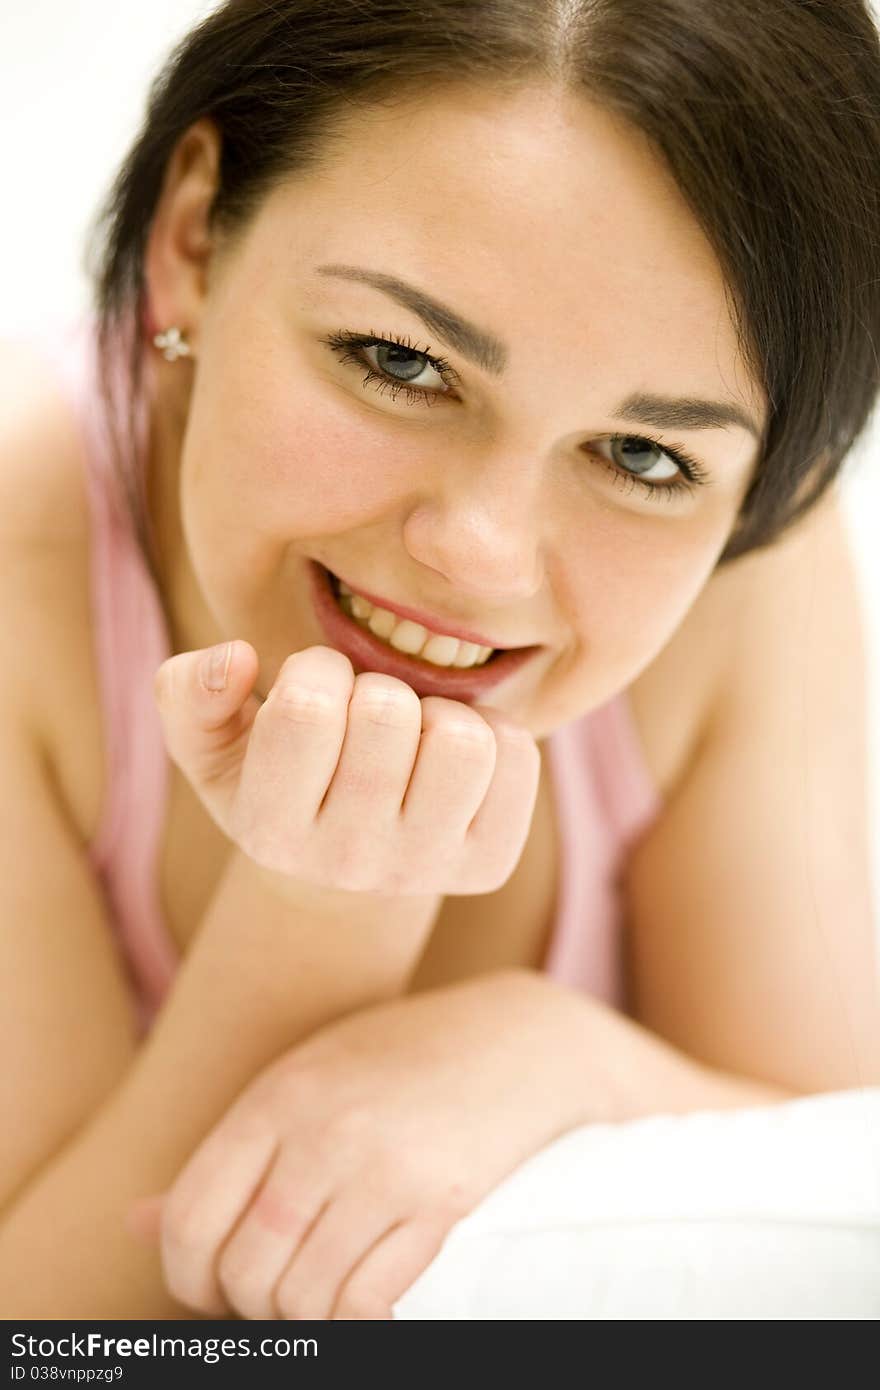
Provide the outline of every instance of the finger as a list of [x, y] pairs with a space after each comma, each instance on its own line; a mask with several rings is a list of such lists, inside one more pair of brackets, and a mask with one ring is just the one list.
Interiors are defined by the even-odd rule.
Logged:
[[[479, 707], [480, 716], [493, 728], [497, 753], [492, 782], [467, 831], [465, 867], [469, 862], [478, 867], [481, 874], [479, 892], [494, 891], [506, 882], [515, 868], [527, 840], [536, 802], [541, 772], [541, 756], [537, 743], [528, 731], [499, 711], [490, 707]], [[490, 862], [497, 864], [499, 876], [497, 883], [485, 886], [486, 865]]]
[[349, 706], [347, 728], [333, 780], [316, 817], [324, 839], [324, 853], [333, 867], [335, 884], [351, 891], [393, 891], [393, 875], [401, 870], [399, 852], [395, 852], [389, 865], [389, 836], [397, 830], [401, 806], [418, 752], [421, 733], [421, 704], [418, 696], [405, 682], [371, 671], [357, 676]]
[[271, 1320], [279, 1317], [273, 1293], [292, 1256], [320, 1216], [330, 1196], [330, 1177], [326, 1170], [316, 1171], [316, 1165], [300, 1152], [282, 1148], [268, 1169], [241, 1219], [220, 1252], [217, 1264], [218, 1283], [225, 1297], [242, 1316], [254, 1320]]
[[421, 703], [414, 690], [403, 681], [375, 672], [363, 672], [356, 677], [349, 707], [347, 727], [334, 778], [320, 809], [320, 820], [325, 824], [343, 816], [347, 827], [357, 820], [359, 829], [378, 815], [386, 822], [396, 820], [418, 751], [422, 725]]
[[235, 1114], [232, 1109], [199, 1146], [169, 1192], [163, 1212], [160, 1239], [163, 1273], [168, 1291], [183, 1304], [213, 1316], [223, 1316], [229, 1309], [217, 1276], [217, 1261], [221, 1248], [248, 1205], [274, 1157], [278, 1140], [266, 1125]]
[[255, 719], [237, 791], [235, 811], [235, 835], [239, 844], [263, 866], [283, 872], [290, 870], [287, 857], [308, 833], [334, 773], [345, 733], [348, 707], [354, 683], [354, 670], [348, 658], [334, 649], [316, 645], [287, 657], [264, 704]]
[[260, 700], [251, 693], [259, 671], [259, 661], [254, 648], [242, 639], [227, 643], [225, 659], [221, 644], [219, 664], [214, 668], [226, 682], [222, 690], [210, 689], [205, 685], [205, 665], [215, 648], [180, 653], [163, 662], [155, 671], [153, 691], [167, 750], [173, 761], [195, 782], [222, 785], [225, 776], [233, 774], [237, 778], [243, 747], [260, 706]]
[[422, 736], [418, 759], [404, 799], [402, 817], [407, 830], [415, 837], [422, 833], [429, 837], [435, 835], [438, 822], [462, 839], [492, 780], [496, 755], [494, 733], [482, 717], [469, 707], [457, 701], [432, 696], [422, 698]]
[[449, 1215], [417, 1216], [396, 1226], [368, 1252], [341, 1287], [331, 1314], [332, 1320], [387, 1320], [393, 1318], [393, 1305], [411, 1286], [437, 1256], [449, 1231], [460, 1217]]
[[130, 1232], [146, 1243], [158, 1243], [165, 1198], [165, 1193], [154, 1196], [143, 1197], [135, 1200], [128, 1209], [125, 1216], [125, 1225]]
[[390, 1193], [373, 1192], [352, 1182], [335, 1194], [293, 1255], [275, 1289], [273, 1317], [293, 1320], [328, 1319], [340, 1286], [369, 1250], [399, 1220], [399, 1211], [393, 1207]]

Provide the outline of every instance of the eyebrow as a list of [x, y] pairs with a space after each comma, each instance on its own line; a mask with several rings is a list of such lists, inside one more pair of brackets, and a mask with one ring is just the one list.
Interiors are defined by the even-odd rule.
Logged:
[[[509, 359], [509, 351], [506, 344], [494, 334], [479, 327], [426, 292], [390, 274], [350, 265], [334, 263], [316, 266], [316, 274], [364, 283], [383, 293], [418, 317], [447, 344], [486, 373], [498, 377], [503, 375]], [[689, 397], [675, 397], [640, 391], [629, 394], [612, 412], [613, 416], [657, 427], [692, 431], [739, 426], [760, 440], [761, 431], [750, 413], [736, 402]]]

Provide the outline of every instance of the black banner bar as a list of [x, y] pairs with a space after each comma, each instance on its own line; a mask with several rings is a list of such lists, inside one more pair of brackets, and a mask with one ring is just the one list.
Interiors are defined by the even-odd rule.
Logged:
[[6, 1369], [0, 1368], [0, 1390], [7, 1387], [117, 1385], [125, 1390], [152, 1389], [167, 1382], [194, 1387], [234, 1384], [257, 1387], [321, 1385], [322, 1372], [332, 1376], [335, 1384], [341, 1371], [372, 1378], [400, 1368], [409, 1375], [478, 1374], [488, 1361], [494, 1376], [507, 1368], [519, 1374], [545, 1375], [560, 1353], [557, 1324], [551, 1344], [534, 1323], [498, 1326], [493, 1323], [474, 1322], [437, 1325], [414, 1321], [202, 1321], [6, 1321]]

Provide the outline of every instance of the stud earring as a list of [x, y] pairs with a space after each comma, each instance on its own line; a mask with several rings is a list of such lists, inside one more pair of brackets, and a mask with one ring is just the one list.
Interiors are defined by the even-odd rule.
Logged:
[[165, 359], [172, 362], [183, 356], [191, 356], [191, 350], [179, 327], [174, 326], [156, 335], [153, 340], [154, 345], [163, 352]]

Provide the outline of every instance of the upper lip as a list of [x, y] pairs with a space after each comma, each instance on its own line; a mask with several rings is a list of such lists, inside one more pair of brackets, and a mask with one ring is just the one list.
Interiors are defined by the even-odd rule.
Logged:
[[419, 624], [438, 635], [449, 635], [478, 646], [504, 650], [510, 650], [510, 645], [495, 641], [491, 638], [459, 625], [456, 621], [433, 615], [389, 600], [376, 595], [341, 575], [331, 572], [339, 579], [355, 592], [377, 607], [389, 610], [404, 619], [408, 619]]

